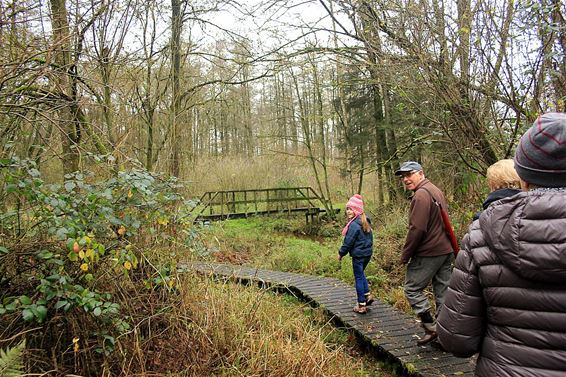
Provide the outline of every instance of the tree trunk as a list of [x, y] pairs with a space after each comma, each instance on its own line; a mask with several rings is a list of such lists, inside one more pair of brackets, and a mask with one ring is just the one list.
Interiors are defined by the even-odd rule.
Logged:
[[80, 110], [75, 100], [71, 80], [69, 76], [69, 71], [71, 68], [71, 46], [69, 26], [66, 7], [65, 0], [50, 0], [51, 10], [54, 61], [56, 66], [55, 81], [59, 101], [58, 120], [61, 138], [62, 148], [62, 154], [61, 158], [63, 167], [64, 174], [72, 173], [79, 170], [79, 145], [81, 134], [80, 123], [77, 118]]
[[172, 94], [170, 115], [171, 139], [171, 151], [170, 172], [174, 177], [179, 177], [180, 171], [180, 148], [181, 148], [179, 127], [180, 95], [180, 71], [181, 49], [180, 43], [181, 39], [182, 23], [181, 4], [181, 0], [171, 0], [172, 14], [172, 27], [170, 49], [171, 47], [172, 74], [171, 78], [172, 82]]
[[[316, 106], [315, 110], [316, 124], [318, 125], [320, 137], [320, 146], [321, 150], [320, 165], [322, 166], [325, 193], [321, 192], [326, 199], [324, 204], [329, 218], [334, 219], [335, 217], [335, 213], [332, 202], [328, 176], [327, 153], [326, 154], [327, 144], [325, 128], [323, 104], [321, 85], [318, 74], [318, 70], [316, 66], [316, 62], [312, 61], [311, 62], [313, 69], [315, 96], [315, 102]], [[362, 169], [360, 181], [360, 191], [361, 189], [361, 184], [363, 177], [363, 171]]]
[[[389, 125], [388, 118], [387, 94], [383, 89], [387, 84], [379, 84], [384, 80], [377, 70], [381, 48], [381, 42], [379, 34], [375, 33], [374, 28], [371, 23], [373, 21], [368, 17], [371, 12], [371, 6], [365, 0], [363, 3], [364, 8], [367, 12], [360, 12], [359, 16], [361, 24], [361, 30], [358, 31], [362, 33], [367, 57], [366, 68], [370, 74], [373, 111], [373, 117], [375, 126], [376, 162], [376, 171], [378, 183], [378, 200], [382, 205], [385, 201], [385, 192], [388, 192], [389, 201], [396, 195], [397, 191], [396, 187], [390, 178], [392, 175], [392, 167], [395, 162], [392, 155], [392, 151], [396, 151], [396, 145], [389, 145], [387, 131], [384, 126]], [[392, 129], [389, 133], [393, 133]]]

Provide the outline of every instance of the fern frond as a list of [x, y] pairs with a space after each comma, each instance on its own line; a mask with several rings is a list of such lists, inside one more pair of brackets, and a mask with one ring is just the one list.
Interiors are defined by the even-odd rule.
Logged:
[[7, 349], [7, 352], [0, 348], [0, 377], [18, 377], [23, 375], [23, 371], [24, 367], [23, 362], [23, 352], [25, 349], [25, 339], [15, 347]]

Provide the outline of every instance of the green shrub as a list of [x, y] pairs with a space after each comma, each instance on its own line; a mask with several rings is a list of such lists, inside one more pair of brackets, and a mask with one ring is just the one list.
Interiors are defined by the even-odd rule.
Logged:
[[82, 348], [94, 340], [96, 344], [92, 349], [101, 354], [109, 354], [115, 349], [116, 337], [131, 329], [130, 319], [122, 313], [116, 293], [128, 286], [133, 279], [143, 280], [142, 286], [152, 289], [159, 284], [171, 289], [171, 281], [165, 269], [152, 267], [138, 245], [170, 241], [174, 207], [183, 199], [176, 194], [176, 181], [166, 180], [143, 170], [120, 172], [113, 178], [100, 182], [88, 182], [92, 178], [80, 173], [66, 175], [62, 185], [45, 184], [33, 162], [12, 160], [2, 164], [1, 173], [4, 179], [2, 199], [8, 210], [0, 217], [0, 229], [4, 236], [5, 242], [0, 251], [0, 316], [3, 325], [15, 332], [22, 329], [11, 322], [19, 316], [31, 327], [35, 323], [46, 324], [44, 337], [51, 337], [58, 326], [66, 329], [59, 338], [36, 340], [41, 343], [54, 342], [51, 347], [61, 350], [60, 357], [72, 339], [78, 338]]

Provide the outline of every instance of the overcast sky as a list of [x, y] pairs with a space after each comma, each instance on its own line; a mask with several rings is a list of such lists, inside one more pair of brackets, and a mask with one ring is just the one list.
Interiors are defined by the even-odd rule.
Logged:
[[[261, 6], [264, 1], [248, 0], [243, 8], [229, 7], [215, 14], [208, 15], [210, 22], [218, 24], [222, 28], [247, 37], [251, 39], [255, 47], [267, 50], [279, 45], [285, 41], [295, 40], [312, 28], [332, 29], [332, 21], [323, 7], [317, 0], [307, 1], [294, 0], [288, 1], [271, 1], [270, 4]], [[210, 38], [225, 38], [227, 34], [225, 30], [207, 26], [206, 32]], [[331, 43], [331, 34], [321, 31], [316, 33], [316, 39], [319, 44]], [[343, 24], [348, 25], [348, 20], [337, 15]], [[315, 34], [310, 34], [306, 39], [311, 41], [315, 40]]]

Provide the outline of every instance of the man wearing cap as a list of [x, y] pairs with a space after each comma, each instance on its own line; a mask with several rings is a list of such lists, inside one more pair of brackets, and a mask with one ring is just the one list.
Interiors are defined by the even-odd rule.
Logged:
[[474, 221], [462, 242], [462, 249], [457, 258], [443, 310], [440, 315], [437, 326], [440, 344], [447, 350], [461, 357], [467, 357], [479, 352], [475, 372], [476, 376], [566, 376], [566, 113], [548, 113], [540, 116], [521, 138], [515, 153], [514, 161], [523, 192], [495, 202], [488, 207], [478, 220]]
[[400, 262], [407, 265], [404, 292], [412, 308], [421, 320], [421, 324], [425, 331], [425, 335], [417, 341], [417, 345], [424, 345], [437, 338], [435, 319], [431, 311], [431, 306], [424, 290], [431, 282], [435, 299], [437, 315], [440, 312], [450, 277], [453, 250], [445, 229], [439, 209], [434, 201], [438, 202], [443, 208], [447, 209], [447, 203], [442, 191], [426, 178], [421, 165], [414, 161], [407, 161], [402, 164], [395, 174], [400, 177], [406, 189], [413, 191], [409, 214], [409, 227]]

